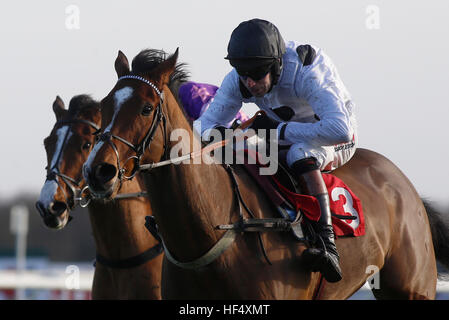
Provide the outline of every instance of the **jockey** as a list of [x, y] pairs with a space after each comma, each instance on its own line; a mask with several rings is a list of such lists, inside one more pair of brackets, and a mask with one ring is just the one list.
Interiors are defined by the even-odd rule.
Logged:
[[321, 49], [311, 45], [302, 45], [293, 41], [285, 42], [278, 30], [272, 23], [258, 18], [240, 23], [232, 33], [228, 47], [227, 61], [235, 68], [226, 75], [209, 108], [203, 113], [195, 127], [200, 125], [202, 138], [207, 140], [211, 128], [222, 130], [235, 116], [244, 103], [254, 103], [266, 113], [257, 116], [251, 127], [256, 130], [265, 129], [276, 129], [279, 144], [287, 148], [286, 163], [296, 175], [303, 193], [313, 196], [319, 201], [321, 212], [320, 220], [311, 224], [323, 241], [322, 249], [309, 248], [303, 252], [304, 261], [311, 266], [312, 271], [320, 271], [328, 282], [338, 282], [342, 277], [332, 224], [328, 192], [320, 171], [334, 170], [346, 163], [355, 153], [357, 141], [354, 105], [331, 60]]

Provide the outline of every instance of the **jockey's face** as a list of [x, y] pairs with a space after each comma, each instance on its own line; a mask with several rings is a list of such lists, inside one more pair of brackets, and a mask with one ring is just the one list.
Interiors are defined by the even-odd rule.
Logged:
[[265, 76], [258, 80], [254, 80], [249, 76], [240, 76], [241, 80], [245, 86], [253, 96], [258, 97], [262, 97], [270, 90], [272, 82], [272, 79], [271, 72], [268, 72]]

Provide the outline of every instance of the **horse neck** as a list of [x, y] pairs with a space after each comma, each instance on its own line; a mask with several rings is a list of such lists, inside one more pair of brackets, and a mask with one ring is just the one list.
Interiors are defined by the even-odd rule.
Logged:
[[[221, 234], [213, 229], [219, 224], [228, 223], [235, 212], [235, 203], [230, 179], [227, 173], [221, 165], [200, 163], [200, 164], [175, 164], [155, 169], [144, 175], [145, 181], [156, 220], [165, 243], [169, 249], [178, 258], [184, 260], [194, 259], [205, 252], [217, 241]], [[170, 93], [163, 107], [167, 120], [167, 141], [171, 140], [169, 135], [176, 129], [185, 129], [191, 138], [193, 130], [173, 97]], [[168, 150], [180, 142], [176, 141], [171, 143]], [[193, 148], [183, 148], [191, 152]], [[195, 243], [194, 249], [190, 246]]]
[[[117, 260], [127, 258], [141, 253], [156, 244], [156, 240], [150, 236], [144, 226], [145, 220], [145, 216], [151, 214], [151, 208], [148, 199], [143, 197], [135, 197], [133, 198], [107, 201], [101, 200], [93, 200], [88, 208], [89, 210], [92, 229], [98, 253], [110, 259]], [[119, 193], [133, 193], [142, 191], [142, 184], [141, 177], [137, 176], [132, 180], [123, 183]]]

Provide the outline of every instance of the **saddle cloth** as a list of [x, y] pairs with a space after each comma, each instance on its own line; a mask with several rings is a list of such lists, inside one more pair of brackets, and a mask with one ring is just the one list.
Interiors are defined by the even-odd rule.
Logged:
[[[327, 173], [322, 173], [322, 175], [327, 187], [330, 200], [330, 207], [332, 214], [332, 221], [334, 230], [336, 236], [361, 236], [365, 234], [365, 221], [362, 208], [361, 201], [345, 183], [339, 178], [334, 175]], [[276, 207], [283, 206], [287, 202], [289, 207], [293, 207], [296, 212], [300, 209], [308, 219], [315, 221], [319, 220], [321, 213], [319, 203], [315, 197], [307, 195], [299, 194], [293, 191], [280, 181], [284, 181], [280, 175], [280, 170], [273, 176], [259, 174], [260, 164], [252, 164], [246, 162], [243, 165], [250, 174], [257, 182], [266, 193], [268, 197]], [[245, 150], [248, 157], [257, 158], [253, 151]]]

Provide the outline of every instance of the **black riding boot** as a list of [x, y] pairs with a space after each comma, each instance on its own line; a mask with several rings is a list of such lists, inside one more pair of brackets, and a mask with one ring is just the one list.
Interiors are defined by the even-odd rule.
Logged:
[[342, 277], [339, 262], [339, 257], [335, 243], [335, 236], [332, 224], [329, 198], [325, 184], [315, 159], [313, 158], [307, 158], [295, 162], [292, 167], [298, 178], [301, 190], [306, 194], [315, 197], [319, 202], [321, 210], [321, 215], [319, 221], [315, 222], [311, 222], [313, 228], [323, 242], [317, 244], [322, 248], [309, 248], [304, 251], [302, 257], [305, 263], [310, 266], [312, 271], [319, 271], [328, 282], [336, 282], [340, 281]]

